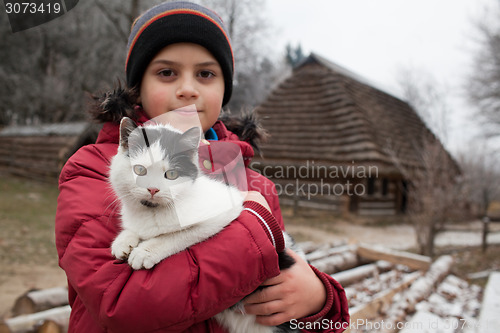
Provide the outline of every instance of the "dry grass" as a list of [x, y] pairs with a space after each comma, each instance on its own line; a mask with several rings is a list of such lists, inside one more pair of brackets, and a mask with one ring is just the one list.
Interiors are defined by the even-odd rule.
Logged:
[[15, 300], [30, 289], [41, 289], [66, 285], [66, 278], [64, 272], [57, 266], [57, 255], [55, 247], [54, 224], [58, 192], [56, 184], [44, 184], [27, 180], [9, 177], [0, 177], [0, 309], [0, 318], [8, 316]]
[[46, 184], [10, 177], [2, 177], [0, 188], [0, 266], [18, 263], [28, 264], [32, 263], [57, 265], [57, 256], [55, 248], [54, 225], [58, 190], [55, 184]]
[[[469, 247], [460, 249], [456, 248], [444, 248], [438, 250], [438, 254], [451, 254], [456, 261], [452, 270], [454, 274], [466, 280], [468, 274], [486, 271], [500, 271], [500, 245], [490, 245], [483, 254], [481, 247]], [[484, 287], [487, 281], [487, 277], [471, 281], [483, 287]]]
[[328, 212], [323, 212], [321, 211], [313, 213], [307, 213], [307, 211], [301, 211], [300, 214], [294, 215], [292, 208], [286, 207], [282, 207], [282, 214], [285, 221], [287, 227], [291, 225], [296, 225], [307, 226], [316, 229], [334, 233], [338, 231], [335, 226], [337, 222], [341, 220], [341, 218]]

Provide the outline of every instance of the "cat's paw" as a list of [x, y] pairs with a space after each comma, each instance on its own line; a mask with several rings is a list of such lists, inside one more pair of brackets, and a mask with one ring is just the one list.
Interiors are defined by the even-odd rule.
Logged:
[[156, 255], [151, 250], [144, 246], [139, 246], [134, 248], [130, 254], [128, 258], [128, 263], [134, 270], [138, 270], [144, 268], [149, 269], [156, 265], [162, 259], [158, 259]]
[[140, 239], [134, 234], [125, 232], [121, 232], [112, 244], [111, 251], [112, 255], [118, 259], [122, 260], [126, 260], [129, 256], [131, 252], [139, 243]]

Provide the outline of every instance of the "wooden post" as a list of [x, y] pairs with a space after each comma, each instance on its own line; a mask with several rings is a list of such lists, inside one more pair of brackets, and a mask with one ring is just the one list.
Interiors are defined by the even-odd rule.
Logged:
[[482, 235], [482, 252], [485, 253], [487, 249], [487, 238], [489, 230], [489, 224], [490, 220], [488, 216], [484, 216], [482, 220], [483, 224]]
[[366, 245], [359, 245], [357, 251], [357, 253], [360, 257], [372, 260], [384, 260], [390, 262], [394, 264], [402, 264], [407, 266], [412, 269], [419, 270], [427, 271], [430, 266], [432, 261], [430, 257], [415, 254], [406, 252], [398, 251], [378, 246]]

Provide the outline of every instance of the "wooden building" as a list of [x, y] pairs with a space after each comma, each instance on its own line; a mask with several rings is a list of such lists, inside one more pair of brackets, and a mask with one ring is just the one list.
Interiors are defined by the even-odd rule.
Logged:
[[450, 156], [409, 104], [375, 87], [364, 79], [353, 73], [315, 54], [312, 54], [293, 70], [292, 75], [283, 81], [256, 110], [264, 128], [270, 133], [271, 137], [263, 147], [263, 158], [254, 160], [252, 167], [274, 181], [283, 203], [307, 207], [354, 213], [361, 215], [393, 215], [405, 212], [408, 200], [409, 171], [422, 166], [421, 155], [425, 138], [430, 138], [436, 142], [450, 160]]
[[93, 143], [97, 137], [98, 127], [87, 122], [79, 122], [77, 123], [71, 123], [51, 124], [31, 126], [12, 126], [4, 128], [0, 131], [0, 174], [3, 176], [8, 175], [12, 175], [44, 181], [56, 181], [62, 167], [68, 158], [80, 147], [87, 144]]

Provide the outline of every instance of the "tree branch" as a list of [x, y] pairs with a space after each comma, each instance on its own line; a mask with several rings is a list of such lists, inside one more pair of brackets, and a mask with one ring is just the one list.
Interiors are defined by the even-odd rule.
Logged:
[[108, 20], [112, 23], [112, 25], [115, 29], [119, 36], [121, 38], [125, 41], [129, 40], [128, 39], [128, 32], [122, 30], [121, 27], [120, 23], [118, 18], [111, 14], [111, 13], [107, 8], [107, 7], [98, 1], [97, 0], [94, 2], [98, 5], [97, 6]]

